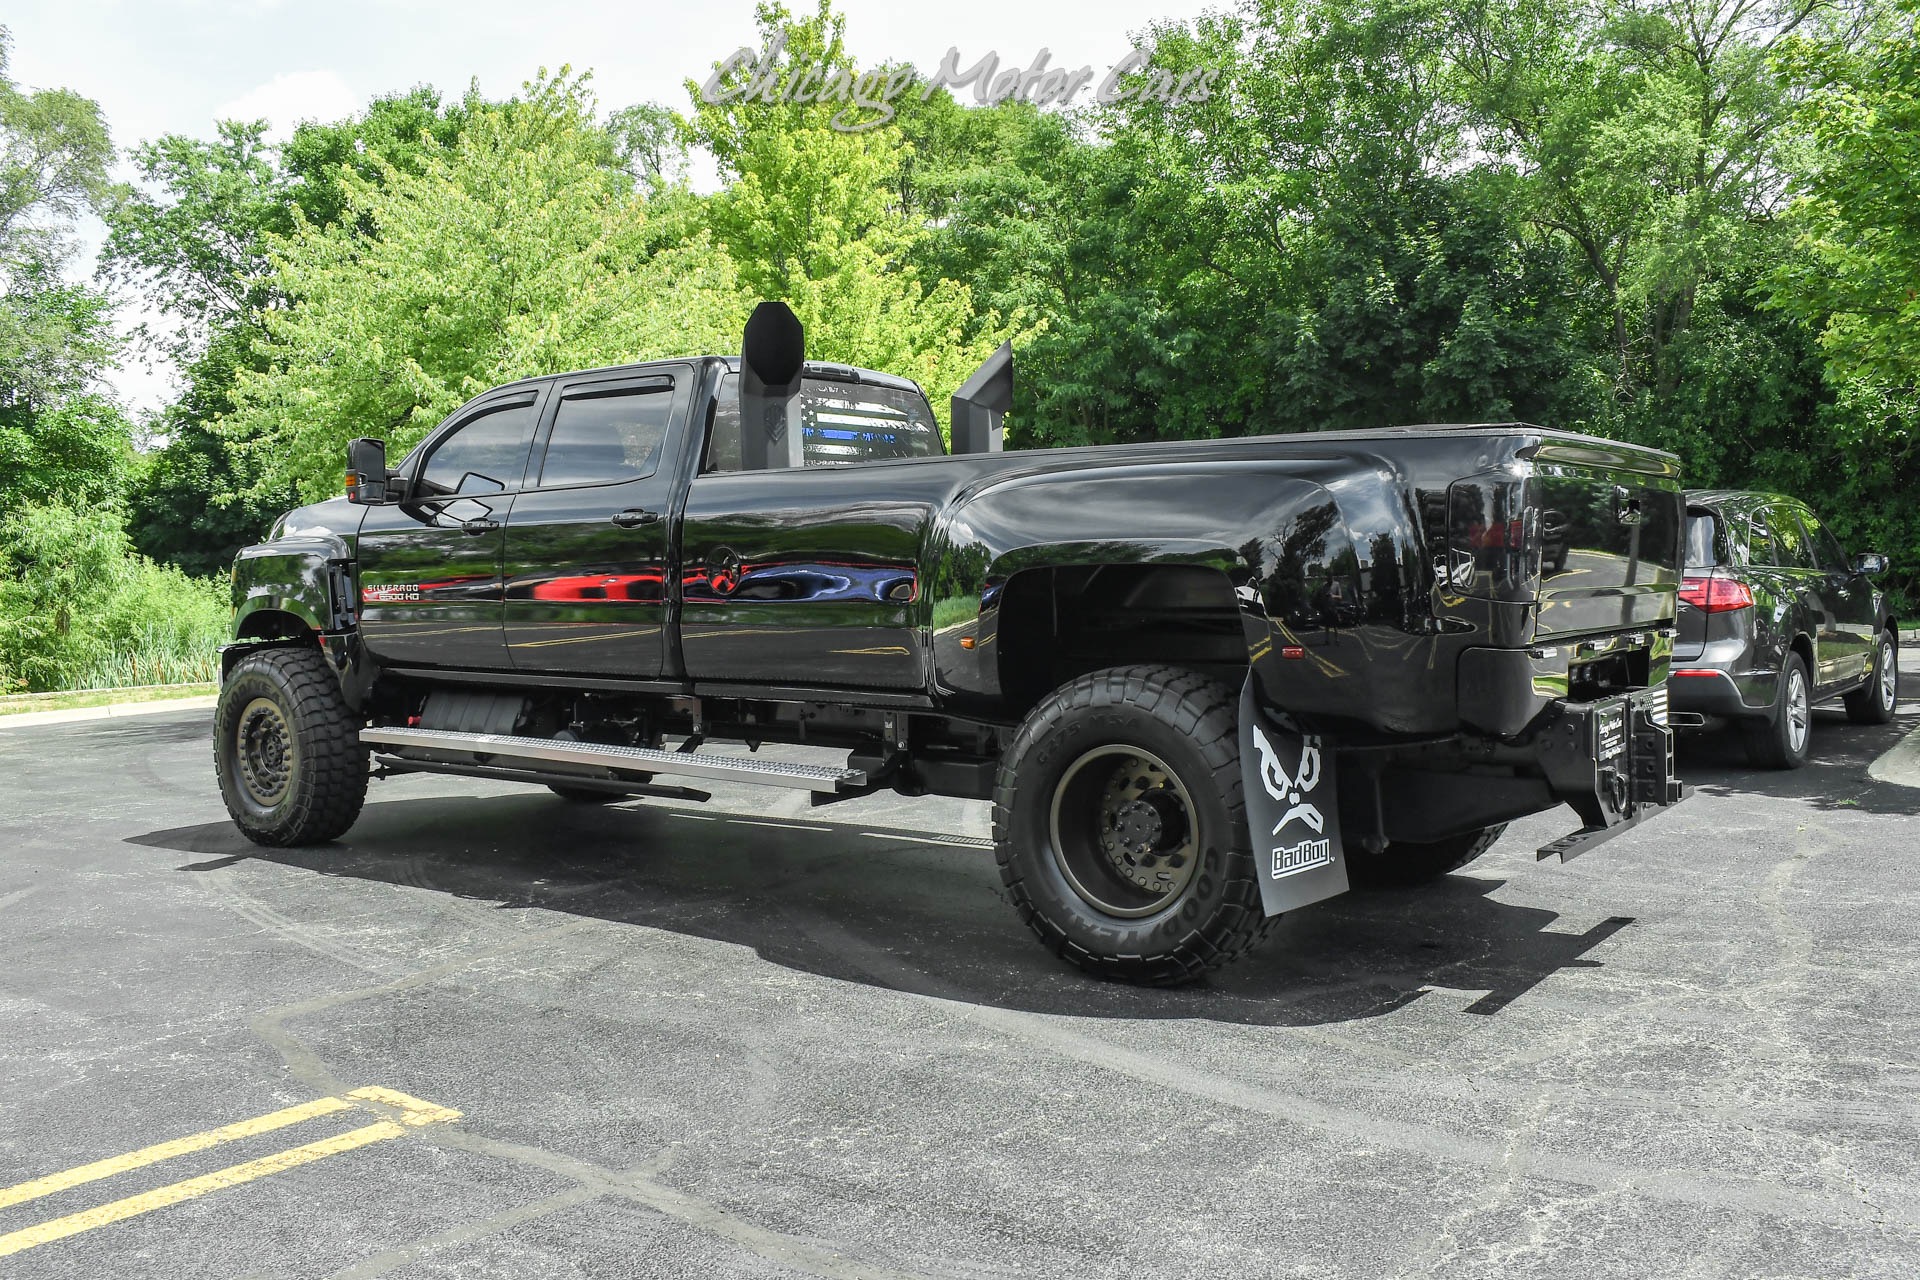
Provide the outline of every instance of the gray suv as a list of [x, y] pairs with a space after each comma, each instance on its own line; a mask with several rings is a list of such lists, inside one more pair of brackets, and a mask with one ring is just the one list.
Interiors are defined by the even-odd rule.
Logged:
[[1686, 494], [1685, 563], [1669, 692], [1674, 727], [1708, 727], [1729, 721], [1739, 729], [1755, 766], [1798, 769], [1809, 760], [1813, 704], [1842, 695], [1849, 717], [1860, 723], [1887, 723], [1893, 718], [1897, 686], [1898, 630], [1874, 579], [1888, 568], [1886, 556], [1871, 551], [1849, 558], [1832, 533], [1804, 503], [1782, 495], [1747, 491], [1691, 491]]

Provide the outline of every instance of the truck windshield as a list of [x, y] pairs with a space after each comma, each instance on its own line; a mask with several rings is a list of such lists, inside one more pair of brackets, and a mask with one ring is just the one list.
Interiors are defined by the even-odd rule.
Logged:
[[[803, 443], [805, 466], [829, 466], [890, 459], [942, 456], [942, 439], [924, 397], [914, 389], [806, 377], [802, 384]], [[703, 472], [719, 472], [740, 470], [739, 374], [730, 372], [721, 383]]]

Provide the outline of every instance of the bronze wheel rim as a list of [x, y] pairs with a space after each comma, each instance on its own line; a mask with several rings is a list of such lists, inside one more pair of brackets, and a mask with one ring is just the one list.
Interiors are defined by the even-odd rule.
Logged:
[[240, 783], [249, 800], [263, 808], [273, 808], [284, 799], [290, 787], [297, 762], [295, 739], [283, 711], [273, 700], [261, 696], [250, 701], [242, 710], [235, 727], [235, 755]]
[[1191, 796], [1177, 774], [1156, 754], [1131, 745], [1111, 744], [1089, 750], [1068, 766], [1055, 786], [1050, 808], [1048, 833], [1051, 855], [1068, 884], [1088, 905], [1108, 916], [1131, 919], [1151, 915], [1179, 900], [1193, 880], [1198, 862], [1197, 816]]

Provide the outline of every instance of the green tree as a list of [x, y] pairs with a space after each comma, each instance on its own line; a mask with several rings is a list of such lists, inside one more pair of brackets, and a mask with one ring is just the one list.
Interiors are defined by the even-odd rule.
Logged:
[[118, 284], [140, 290], [171, 325], [161, 331], [140, 330], [145, 344], [176, 364], [185, 391], [151, 426], [166, 443], [146, 459], [129, 490], [129, 526], [139, 551], [199, 574], [218, 572], [293, 499], [287, 488], [266, 486], [250, 460], [236, 456], [212, 424], [233, 411], [232, 393], [240, 371], [265, 369], [258, 347], [266, 336], [261, 317], [288, 302], [274, 287], [268, 237], [290, 235], [300, 223], [323, 227], [338, 224], [347, 211], [343, 174], [378, 184], [387, 166], [413, 175], [422, 172], [429, 138], [443, 147], [456, 139], [475, 95], [449, 105], [432, 89], [421, 87], [404, 94], [375, 97], [364, 111], [342, 122], [302, 124], [279, 149], [265, 141], [266, 122], [221, 122], [211, 141], [170, 134], [133, 150], [138, 182], [118, 188], [106, 213], [109, 235], [102, 254], [102, 273]]
[[0, 27], [0, 504], [59, 493], [96, 498], [116, 486], [130, 451], [130, 426], [100, 390], [100, 378], [113, 365], [118, 345], [111, 328], [112, 306], [103, 294], [65, 280], [64, 270], [73, 253], [72, 220], [96, 206], [106, 189], [106, 168], [113, 151], [98, 105], [66, 89], [25, 90], [7, 77], [8, 36]]
[[[921, 280], [911, 249], [921, 229], [895, 197], [907, 145], [896, 123], [852, 131], [839, 125], [870, 122], [873, 114], [840, 100], [774, 103], [734, 96], [713, 104], [689, 81], [695, 102], [690, 135], [716, 159], [727, 186], [709, 201], [708, 221], [750, 295], [786, 301], [805, 323], [810, 355], [912, 376], [927, 390], [943, 423], [947, 397], [1007, 333], [999, 316], [977, 317], [968, 287], [948, 279]], [[763, 3], [757, 11], [762, 40], [783, 46], [787, 73], [813, 68], [852, 80], [862, 74], [844, 50], [844, 20], [823, 0], [812, 16], [798, 20], [777, 4]], [[720, 82], [724, 94], [738, 95], [753, 73], [744, 67]]]
[[745, 307], [728, 261], [698, 236], [661, 249], [631, 176], [611, 164], [612, 142], [592, 121], [592, 103], [581, 84], [564, 73], [529, 83], [525, 100], [471, 108], [465, 127], [450, 146], [428, 138], [418, 173], [382, 164], [377, 181], [344, 171], [345, 216], [325, 228], [303, 222], [290, 234], [269, 236], [273, 286], [290, 303], [264, 313], [263, 371], [238, 370], [234, 412], [220, 424], [223, 435], [257, 464], [263, 487], [294, 483], [309, 498], [335, 492], [344, 443], [355, 435], [376, 434], [405, 449], [461, 402], [501, 381], [573, 368], [728, 348], [737, 338]]
[[1906, 435], [1920, 418], [1920, 0], [1890, 0], [1870, 41], [1857, 51], [1830, 41], [1802, 38], [1783, 51], [1782, 65], [1806, 91], [1796, 122], [1808, 145], [1789, 224], [1798, 236], [1793, 255], [1785, 255], [1770, 279], [1772, 303], [1816, 329], [1833, 379], [1865, 430]]

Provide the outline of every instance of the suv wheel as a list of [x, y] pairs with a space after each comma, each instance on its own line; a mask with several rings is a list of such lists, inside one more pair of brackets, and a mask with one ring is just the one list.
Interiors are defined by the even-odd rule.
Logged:
[[1371, 888], [1405, 887], [1440, 878], [1467, 865], [1487, 851], [1507, 829], [1505, 823], [1431, 842], [1392, 841], [1382, 853], [1374, 854], [1356, 849], [1348, 853], [1348, 871], [1354, 885]]
[[1756, 768], [1795, 769], [1805, 766], [1809, 761], [1812, 720], [1811, 684], [1805, 661], [1796, 653], [1789, 653], [1780, 677], [1775, 706], [1769, 719], [1742, 725], [1748, 756]]
[[1091, 974], [1145, 984], [1169, 985], [1188, 981], [1243, 954], [1265, 936], [1273, 923], [1262, 910], [1242, 798], [1237, 695], [1216, 681], [1177, 667], [1142, 666], [1102, 670], [1065, 684], [1028, 715], [1002, 760], [995, 789], [994, 836], [1003, 882], [1022, 917], [1050, 950]]
[[1844, 704], [1850, 719], [1856, 723], [1871, 724], [1886, 724], [1893, 720], [1896, 706], [1898, 681], [1898, 646], [1887, 632], [1881, 631], [1876, 638], [1874, 659], [1867, 683], [1845, 697]]
[[236, 825], [250, 841], [271, 847], [322, 843], [340, 836], [353, 825], [363, 805], [368, 781], [368, 757], [358, 738], [358, 722], [347, 707], [336, 678], [318, 648], [304, 645], [257, 650], [242, 657], [221, 689], [215, 716], [216, 771], [223, 800]]

